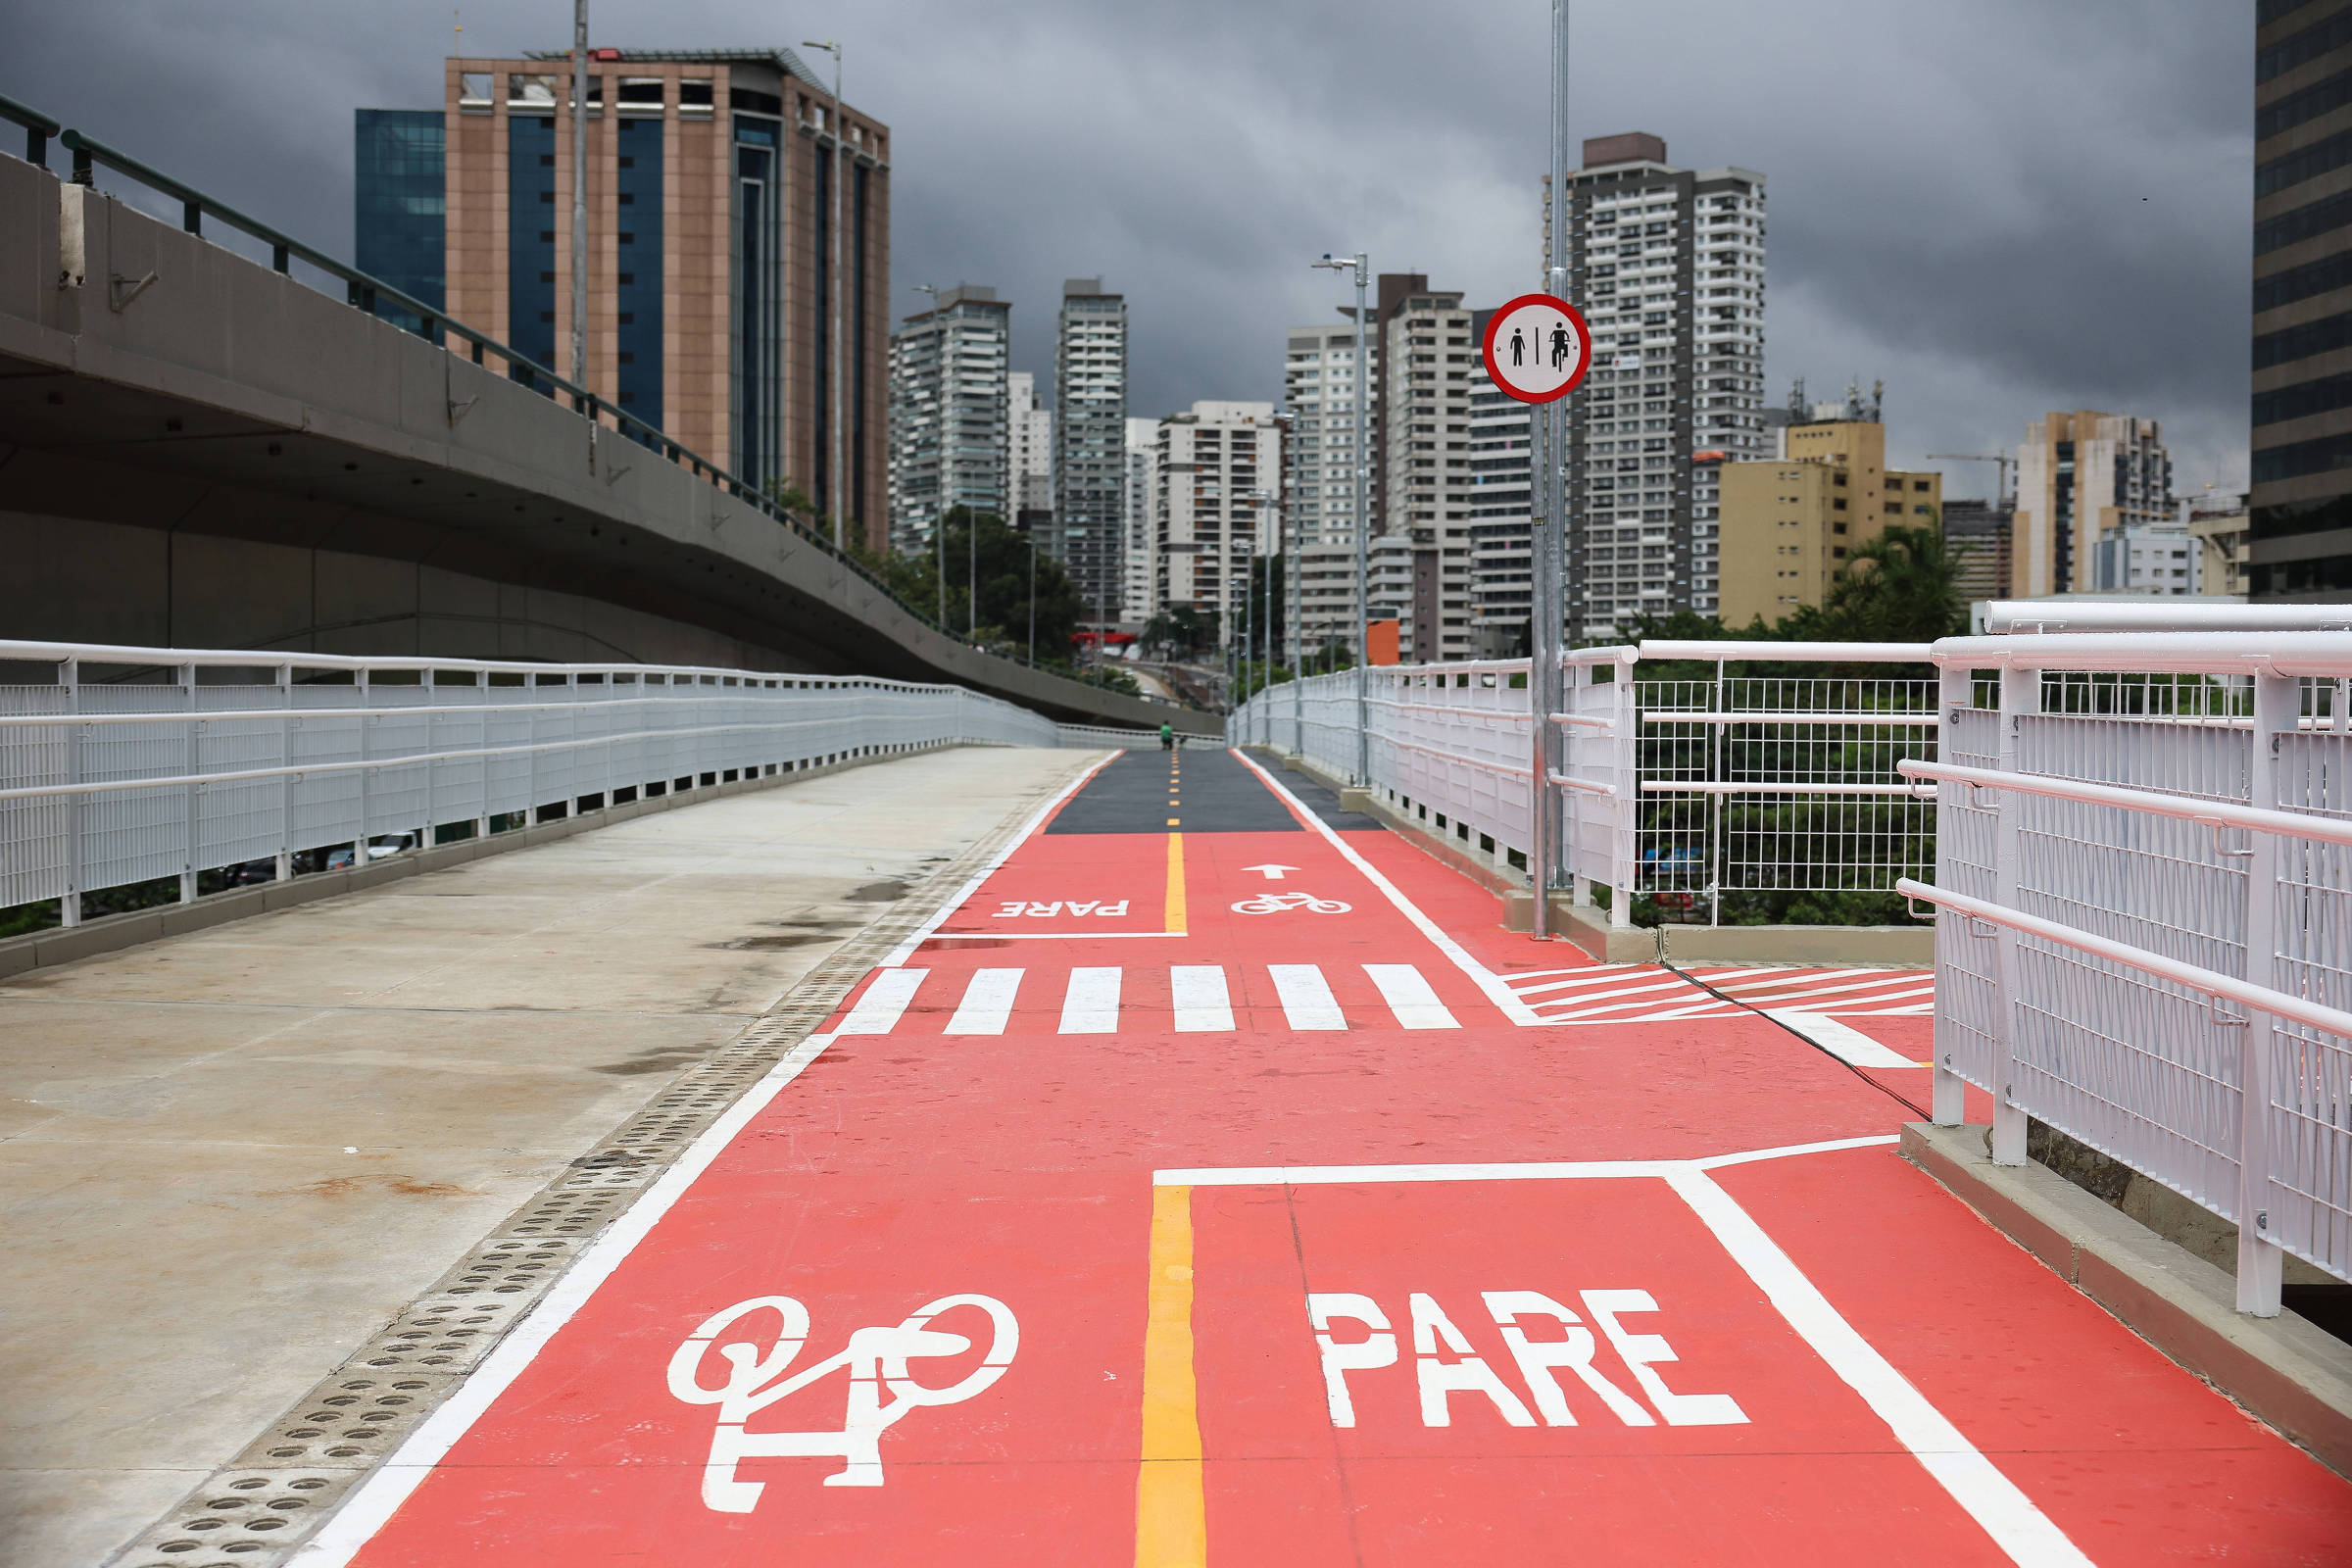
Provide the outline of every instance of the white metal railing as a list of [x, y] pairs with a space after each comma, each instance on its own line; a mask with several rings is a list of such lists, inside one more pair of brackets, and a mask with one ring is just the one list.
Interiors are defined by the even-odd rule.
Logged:
[[2352, 633], [2283, 632], [2264, 635], [2092, 633], [1952, 639], [1935, 645], [1941, 685], [1939, 760], [1903, 762], [1905, 776], [1939, 784], [1935, 881], [1905, 879], [1901, 891], [1936, 906], [1935, 1117], [1956, 1124], [1966, 1083], [1994, 1097], [1993, 1158], [2022, 1164], [2029, 1117], [2059, 1129], [2238, 1225], [2238, 1306], [2253, 1313], [2278, 1312], [2283, 1254], [2352, 1279]]
[[418, 844], [602, 807], [651, 795], [949, 743], [1057, 747], [1060, 728], [1038, 713], [964, 689], [873, 679], [618, 663], [560, 664], [0, 641], [0, 908], [58, 900], [65, 924], [78, 923], [84, 893], [177, 876], [183, 901], [196, 897], [202, 873], [268, 863], [265, 879], [293, 875], [296, 858], [348, 846], [355, 864], [383, 837]]
[[[1936, 680], [1854, 672], [1905, 662], [1927, 667], [1928, 645], [1646, 641], [1638, 647], [1584, 649], [1566, 655], [1563, 711], [1555, 716], [1562, 761], [1549, 775], [1561, 805], [1561, 874], [1581, 899], [1596, 884], [1631, 896], [1611, 898], [1612, 919], [1631, 922], [1633, 895], [1648, 899], [1659, 918], [1714, 919], [1788, 894], [1890, 894], [1899, 877], [1925, 874], [1933, 863], [1933, 789], [1901, 777], [1896, 762], [1935, 753]], [[1533, 837], [1533, 737], [1527, 691], [1527, 660], [1377, 667], [1367, 672], [1372, 786], [1399, 809], [1523, 865]], [[1355, 764], [1355, 673], [1344, 672], [1266, 688], [1230, 717], [1227, 738], [1301, 754], [1331, 773], [1351, 777]], [[1660, 666], [1697, 662], [1696, 674]]]

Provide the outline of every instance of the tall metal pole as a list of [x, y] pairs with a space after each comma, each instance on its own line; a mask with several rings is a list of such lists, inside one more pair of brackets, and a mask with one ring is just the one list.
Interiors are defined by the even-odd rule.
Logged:
[[588, 0], [574, 0], [574, 32], [572, 56], [572, 190], [570, 246], [571, 287], [570, 376], [576, 386], [588, 386], [586, 356], [587, 268], [587, 86]]
[[[1530, 695], [1534, 742], [1530, 873], [1532, 900], [1531, 933], [1540, 940], [1550, 935], [1549, 894], [1559, 883], [1563, 861], [1561, 790], [1550, 781], [1564, 762], [1559, 726], [1552, 716], [1564, 710], [1563, 637], [1566, 512], [1566, 399], [1542, 405], [1540, 419], [1531, 419], [1532, 454], [1543, 511], [1531, 541], [1532, 568]], [[1567, 112], [1568, 63], [1568, 0], [1552, 0], [1550, 146], [1548, 155], [1551, 195], [1547, 289], [1554, 297], [1566, 297], [1569, 251], [1569, 216]], [[1614, 887], [1612, 896], [1622, 909], [1628, 890]]]
[[1298, 542], [1287, 510], [1278, 499], [1278, 524], [1282, 526], [1286, 541], [1285, 588], [1290, 608], [1290, 650], [1293, 663], [1294, 754], [1303, 755], [1303, 681], [1306, 675], [1302, 638], [1300, 592], [1298, 586]]
[[1036, 615], [1036, 578], [1037, 549], [1034, 539], [1029, 539], [1030, 550], [1028, 599], [1028, 662], [1031, 667], [1035, 666]]
[[828, 498], [833, 516], [833, 542], [837, 551], [844, 547], [846, 425], [843, 407], [844, 358], [841, 260], [842, 160], [848, 144], [842, 113], [843, 49], [836, 39], [804, 42], [804, 47], [823, 49], [832, 55], [835, 65], [831, 113], [834, 149], [830, 166], [831, 209], [829, 227], [830, 253], [827, 275], [827, 299], [830, 327], [828, 346], [831, 373], [831, 480]]
[[1356, 299], [1354, 344], [1355, 397], [1354, 421], [1354, 479], [1356, 623], [1355, 723], [1357, 740], [1355, 781], [1359, 787], [1369, 787], [1368, 678], [1369, 603], [1368, 598], [1368, 451], [1367, 428], [1368, 368], [1366, 356], [1366, 292], [1368, 277], [1367, 255], [1358, 252], [1353, 261]]

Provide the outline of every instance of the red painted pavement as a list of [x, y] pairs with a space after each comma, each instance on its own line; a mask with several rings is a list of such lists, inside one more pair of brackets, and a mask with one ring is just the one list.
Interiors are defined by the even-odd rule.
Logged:
[[[753, 1118], [528, 1362], [508, 1348], [487, 1369], [510, 1380], [469, 1424], [445, 1410], [431, 1470], [379, 1477], [311, 1560], [368, 1564], [1125, 1564], [1139, 1561], [1137, 1496], [1155, 1170], [1677, 1159], [1892, 1133], [1911, 1113], [1857, 1072], [1750, 1013], [1643, 1024], [1521, 1025], [1318, 832], [1186, 833], [1184, 937], [1105, 935], [1162, 928], [1168, 842], [1164, 832], [1032, 836], [904, 967], [926, 972], [888, 1033], [840, 1036]], [[1256, 1180], [1192, 1187], [1192, 1329], [1208, 1560], [1217, 1563], [2002, 1562], [2002, 1550], [1738, 1266], [1723, 1240], [1655, 1174], [1544, 1181]], [[1715, 1177], [1859, 1335], [2091, 1561], [2352, 1562], [2352, 1490], [2170, 1363], [1882, 1147], [1729, 1166]], [[807, 1306], [807, 1349], [745, 1386], [768, 1386], [866, 1339], [869, 1407], [970, 1378], [988, 1385], [957, 1403], [906, 1405], [874, 1441], [879, 1486], [825, 1486], [845, 1457], [749, 1457], [733, 1475], [761, 1489], [745, 1512], [710, 1507], [705, 1477], [722, 1410], [673, 1393], [671, 1358], [711, 1313], [776, 1296]], [[1492, 897], [1385, 834], [1344, 838], [1488, 966], [1569, 968], [1577, 956], [1499, 932]], [[1537, 1292], [1592, 1325], [1592, 1369], [1649, 1419], [1633, 1425], [1574, 1374], [1557, 1374], [1572, 1426], [1546, 1421], [1484, 1294]], [[1347, 1374], [1356, 1424], [1335, 1426], [1306, 1296], [1368, 1297], [1397, 1336], [1396, 1365]], [[1620, 1324], [1672, 1346], [1649, 1369], [1672, 1394], [1728, 1396], [1740, 1422], [1669, 1425], [1582, 1293], [1638, 1291], [1656, 1303]], [[1446, 1316], [1430, 1354], [1441, 1381], [1478, 1359], [1533, 1425], [1482, 1391], [1444, 1396], [1450, 1425], [1424, 1423], [1411, 1317], [1416, 1293]], [[744, 1416], [750, 1434], [845, 1431], [856, 1365]], [[1179, 1032], [1171, 966], [1220, 969], [1236, 1015], [1232, 1031]], [[1058, 1033], [1073, 969], [1120, 970], [1115, 1032]], [[1327, 982], [1346, 1028], [1291, 1029], [1269, 969], [1308, 965]], [[1410, 966], [1459, 1027], [1403, 1028], [1363, 965]], [[724, 1381], [719, 1345], [773, 1343], [780, 1310], [763, 1307], [683, 1357], [688, 1393]], [[1000, 1034], [946, 1034], [985, 969], [1023, 971]], [[1018, 1348], [989, 1381], [990, 1315], [968, 1302], [902, 1331], [917, 1309], [947, 1297], [990, 1297], [1018, 1321]], [[1347, 911], [1233, 912], [1268, 892], [1306, 892]], [[1125, 900], [1121, 915], [1072, 914], [1070, 904]]]

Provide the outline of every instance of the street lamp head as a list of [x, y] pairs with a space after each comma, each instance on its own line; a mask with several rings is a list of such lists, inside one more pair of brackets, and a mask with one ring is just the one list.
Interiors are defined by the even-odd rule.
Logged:
[[829, 52], [838, 52], [839, 44], [831, 40], [820, 41], [814, 40], [804, 40], [802, 47], [823, 50]]

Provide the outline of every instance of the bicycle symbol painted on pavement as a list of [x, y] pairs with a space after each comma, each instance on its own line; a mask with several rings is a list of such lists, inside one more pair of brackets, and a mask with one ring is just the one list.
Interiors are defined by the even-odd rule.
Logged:
[[1248, 914], [1261, 914], [1279, 912], [1290, 909], [1300, 909], [1321, 914], [1348, 912], [1352, 906], [1345, 902], [1320, 898], [1306, 893], [1282, 893], [1268, 892], [1234, 904], [1230, 906], [1233, 912]]
[[[1018, 1349], [1018, 1322], [1004, 1303], [982, 1295], [953, 1295], [925, 1303], [898, 1325], [858, 1328], [841, 1352], [777, 1382], [800, 1352], [811, 1329], [808, 1310], [792, 1297], [770, 1296], [747, 1299], [709, 1317], [674, 1351], [667, 1368], [668, 1391], [682, 1402], [718, 1406], [716, 1427], [702, 1483], [702, 1501], [712, 1511], [751, 1513], [765, 1484], [736, 1480], [736, 1465], [751, 1458], [838, 1456], [846, 1467], [823, 1480], [826, 1486], [880, 1487], [885, 1481], [878, 1447], [882, 1433], [917, 1407], [954, 1405], [980, 1395], [1005, 1374]], [[760, 1411], [840, 1370], [849, 1378], [842, 1427], [837, 1431], [745, 1432], [745, 1424]], [[909, 1362], [958, 1355], [974, 1348], [971, 1337], [929, 1327], [935, 1317], [966, 1306], [986, 1312], [992, 1327], [980, 1365], [950, 1386], [935, 1389], [913, 1379]], [[729, 1369], [720, 1387], [706, 1387], [699, 1376], [715, 1340], [742, 1319], [763, 1311], [776, 1313], [779, 1325], [770, 1348], [737, 1341], [715, 1346]]]

